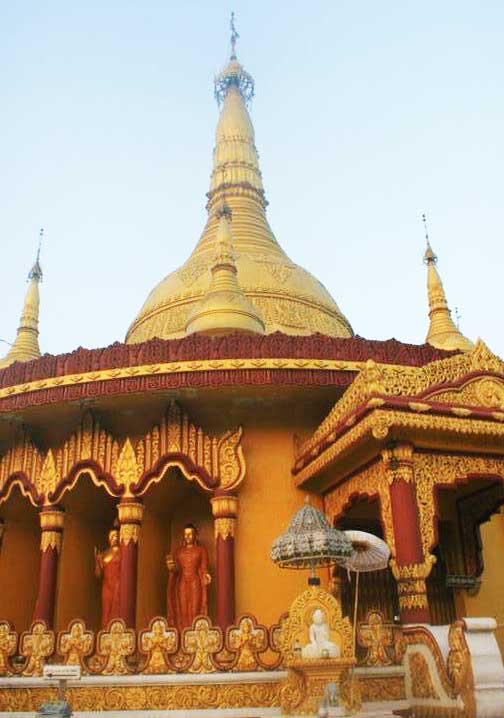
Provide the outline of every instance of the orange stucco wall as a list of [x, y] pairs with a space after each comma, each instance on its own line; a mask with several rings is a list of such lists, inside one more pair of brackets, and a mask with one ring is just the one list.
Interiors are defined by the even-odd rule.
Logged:
[[504, 554], [504, 509], [501, 509], [500, 513], [493, 516], [490, 521], [481, 525], [481, 535], [483, 543], [483, 551], [484, 569], [481, 586], [476, 596], [471, 596], [464, 592], [464, 615], [478, 617], [476, 616], [494, 617], [498, 623], [497, 638], [502, 653], [504, 656], [504, 572], [502, 568], [502, 558]]
[[0, 616], [9, 621], [19, 632], [28, 629], [31, 622], [37, 594], [40, 559], [40, 532], [37, 512], [27, 501], [13, 494], [9, 506], [2, 507], [1, 515], [5, 522], [5, 528], [0, 553]]

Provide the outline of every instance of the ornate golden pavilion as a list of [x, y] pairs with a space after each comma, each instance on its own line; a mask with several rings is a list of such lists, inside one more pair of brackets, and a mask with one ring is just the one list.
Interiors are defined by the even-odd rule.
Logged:
[[[322, 587], [307, 589], [304, 572], [280, 571], [269, 559], [270, 546], [308, 496], [336, 528], [370, 531], [388, 542], [392, 556], [389, 570], [363, 575], [358, 617], [356, 659], [361, 701], [416, 716], [504, 715], [480, 707], [500, 700], [499, 646], [504, 649], [504, 580], [500, 564], [504, 546], [504, 364], [481, 340], [473, 345], [453, 323], [430, 243], [426, 251], [429, 326], [425, 344], [359, 339], [329, 293], [311, 274], [291, 261], [271, 231], [249, 107], [255, 83], [236, 58], [234, 33], [230, 61], [215, 82], [220, 109], [207, 205], [208, 221], [190, 258], [154, 288], [128, 330], [125, 343], [60, 355], [40, 354], [38, 334], [40, 261], [33, 266], [17, 335], [0, 368], [0, 711], [33, 711], [56, 691], [39, 679], [44, 663], [78, 663], [85, 676], [70, 692], [74, 710], [145, 710], [246, 708], [295, 714], [314, 712], [323, 681], [350, 670], [352, 582], [340, 568], [320, 571]], [[167, 593], [180, 542], [189, 523], [197, 528], [198, 561], [205, 561], [207, 601], [194, 604], [205, 614], [180, 631], [167, 616]], [[345, 669], [312, 664], [303, 673], [289, 641], [307, 631], [306, 611], [319, 603], [340, 640]], [[484, 698], [479, 664], [473, 660], [475, 636], [484, 641], [496, 671]], [[116, 597], [104, 597], [97, 564], [106, 565], [107, 557], [120, 558]], [[103, 602], [116, 600], [114, 620], [102, 626]], [[112, 689], [102, 676], [116, 676], [122, 690]], [[178, 676], [188, 676], [181, 694]]]

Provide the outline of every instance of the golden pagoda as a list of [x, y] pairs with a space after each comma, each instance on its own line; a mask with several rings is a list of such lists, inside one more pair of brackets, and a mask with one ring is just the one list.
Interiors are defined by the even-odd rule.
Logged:
[[[249, 108], [255, 84], [236, 57], [237, 34], [232, 17], [230, 61], [214, 83], [220, 108], [205, 229], [189, 259], [156, 286], [131, 326], [124, 344], [41, 357], [38, 345], [38, 285], [43, 275], [36, 257], [16, 340], [0, 367], [0, 716], [63, 713], [55, 684], [43, 679], [43, 671], [80, 671], [82, 680], [70, 683], [66, 696], [76, 714], [118, 716], [184, 715], [206, 717], [330, 715], [495, 718], [504, 715], [504, 582], [500, 558], [504, 550], [504, 362], [480, 340], [473, 346], [453, 323], [430, 244], [426, 252], [430, 327], [426, 344], [357, 337], [329, 294], [316, 279], [289, 259], [270, 231]], [[388, 568], [354, 575], [337, 559], [343, 552], [321, 553], [331, 542], [361, 556], [372, 546], [369, 535], [391, 555]], [[282, 565], [311, 568], [308, 587], [306, 571], [281, 571], [270, 559], [271, 546], [282, 535]]]
[[170, 274], [153, 289], [128, 331], [126, 341], [130, 343], [142, 342], [156, 337], [166, 339], [183, 337], [189, 314], [205, 293], [210, 283], [209, 267], [215, 252], [218, 229], [217, 209], [225, 202], [230, 208], [233, 218], [233, 237], [239, 281], [245, 295], [263, 319], [266, 333], [278, 331], [292, 335], [309, 335], [316, 332], [335, 337], [350, 337], [353, 333], [350, 325], [324, 286], [303, 268], [293, 263], [279, 245], [270, 228], [266, 216], [266, 202], [255, 141], [255, 134], [247, 107], [254, 93], [254, 81], [238, 61], [234, 47], [228, 64], [215, 81], [215, 94], [221, 108], [215, 136], [212, 171], [207, 205], [208, 219], [198, 244], [183, 266]]

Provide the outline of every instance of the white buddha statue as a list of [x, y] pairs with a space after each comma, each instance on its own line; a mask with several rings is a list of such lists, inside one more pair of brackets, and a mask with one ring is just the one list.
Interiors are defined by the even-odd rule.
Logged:
[[309, 631], [309, 636], [310, 642], [302, 648], [301, 654], [303, 658], [338, 658], [340, 654], [339, 646], [330, 641], [330, 634], [329, 627], [324, 619], [324, 615], [321, 609], [317, 609], [313, 612], [312, 621]]

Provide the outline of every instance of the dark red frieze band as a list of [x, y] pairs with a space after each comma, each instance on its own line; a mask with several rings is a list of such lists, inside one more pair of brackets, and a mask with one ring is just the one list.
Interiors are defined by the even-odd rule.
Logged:
[[155, 339], [139, 344], [114, 343], [108, 347], [89, 350], [81, 347], [70, 353], [58, 355], [46, 355], [29, 362], [16, 362], [0, 371], [0, 387], [6, 387], [54, 377], [127, 367], [168, 362], [191, 361], [195, 360], [291, 358], [360, 361], [372, 359], [378, 362], [415, 366], [420, 366], [461, 352], [448, 352], [436, 349], [428, 344], [420, 345], [405, 344], [394, 339], [385, 341], [367, 340], [357, 336], [350, 338], [334, 338], [319, 334], [303, 337], [286, 335], [279, 332], [265, 336], [233, 335], [217, 338], [196, 335], [176, 340], [165, 340]]

